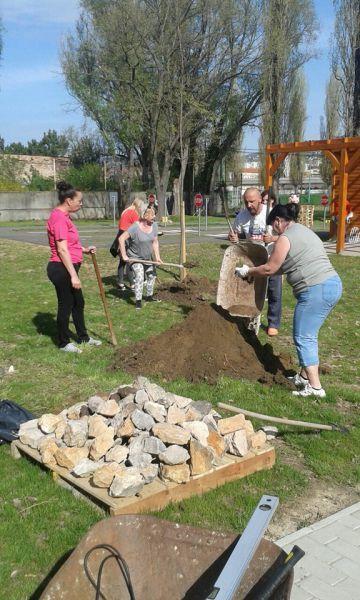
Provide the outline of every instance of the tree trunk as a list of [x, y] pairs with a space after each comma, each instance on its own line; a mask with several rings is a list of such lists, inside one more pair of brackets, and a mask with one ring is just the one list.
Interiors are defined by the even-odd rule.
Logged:
[[156, 193], [158, 202], [159, 212], [159, 217], [166, 215], [166, 209], [165, 205], [166, 199], [166, 194], [169, 181], [170, 173], [170, 156], [169, 152], [166, 152], [164, 158], [163, 166], [161, 172], [160, 170], [158, 158], [154, 153], [152, 163], [152, 170], [154, 178]]
[[360, 136], [360, 31], [358, 31], [357, 40], [357, 46], [355, 52], [355, 75], [354, 94], [354, 98], [353, 125], [353, 136]]

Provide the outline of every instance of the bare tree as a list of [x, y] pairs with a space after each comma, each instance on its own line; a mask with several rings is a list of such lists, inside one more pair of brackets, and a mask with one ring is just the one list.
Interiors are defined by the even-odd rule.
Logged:
[[[294, 78], [292, 88], [290, 94], [288, 124], [288, 132], [287, 139], [295, 141], [301, 141], [304, 139], [306, 116], [306, 97], [307, 93], [305, 76], [302, 69], [296, 72]], [[290, 179], [295, 189], [295, 193], [298, 193], [298, 189], [302, 187], [304, 168], [304, 156], [301, 152], [290, 156]]]
[[[321, 116], [320, 125], [320, 139], [329, 139], [337, 137], [341, 134], [340, 127], [339, 107], [341, 99], [341, 90], [340, 83], [332, 74], [326, 86], [326, 97], [324, 105], [325, 113], [325, 118]], [[320, 173], [323, 180], [329, 189], [332, 182], [332, 167], [328, 158], [323, 153], [322, 155], [320, 165]]]
[[[355, 85], [355, 58], [356, 50], [360, 45], [360, 5], [359, 0], [334, 0], [334, 5], [336, 13], [334, 34], [333, 39], [331, 57], [331, 62], [332, 74], [339, 81], [341, 91], [339, 107], [339, 113], [344, 133], [347, 136], [359, 133], [360, 125], [360, 115], [359, 111], [360, 95], [360, 66], [357, 62], [357, 71], [356, 88]], [[354, 114], [354, 106], [356, 106], [356, 114]]]
[[291, 93], [296, 77], [296, 72], [314, 55], [313, 44], [316, 36], [317, 26], [313, 0], [264, 0], [263, 11], [264, 48], [263, 52], [262, 79], [263, 94], [260, 145], [262, 161], [264, 162], [265, 148], [266, 144], [274, 144], [289, 140], [289, 132]]

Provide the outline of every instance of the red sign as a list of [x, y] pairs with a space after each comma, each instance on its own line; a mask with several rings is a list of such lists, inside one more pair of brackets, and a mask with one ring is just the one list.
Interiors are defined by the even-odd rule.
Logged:
[[154, 203], [156, 199], [156, 198], [155, 194], [152, 193], [148, 195], [148, 199], [149, 203]]
[[195, 206], [198, 208], [202, 207], [203, 203], [203, 201], [202, 194], [198, 193], [195, 196]]
[[328, 196], [325, 194], [323, 194], [321, 198], [321, 205], [323, 206], [327, 206], [328, 202]]

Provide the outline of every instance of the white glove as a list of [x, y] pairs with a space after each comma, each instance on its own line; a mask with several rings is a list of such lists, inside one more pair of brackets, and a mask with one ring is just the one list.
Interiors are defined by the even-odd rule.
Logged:
[[249, 272], [249, 266], [247, 265], [242, 265], [244, 266], [235, 268], [235, 275], [244, 279], [245, 278], [246, 278]]

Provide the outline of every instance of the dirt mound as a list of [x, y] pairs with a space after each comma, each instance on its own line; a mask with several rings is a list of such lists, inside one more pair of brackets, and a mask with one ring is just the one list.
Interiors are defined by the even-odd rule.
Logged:
[[217, 285], [206, 277], [198, 278], [187, 277], [184, 282], [175, 282], [171, 284], [164, 284], [156, 287], [156, 295], [162, 300], [175, 302], [181, 305], [190, 306], [205, 302], [213, 301], [215, 298]]
[[245, 329], [240, 321], [233, 318], [214, 305], [204, 303], [196, 306], [185, 320], [159, 335], [155, 336], [126, 348], [119, 349], [113, 366], [134, 374], [162, 375], [165, 379], [170, 380], [181, 377], [193, 382], [206, 381], [213, 384], [221, 375], [258, 381], [269, 384], [276, 383], [288, 385], [285, 375], [286, 370], [290, 365], [285, 365], [284, 360], [274, 355], [271, 345], [262, 346], [257, 337]]

